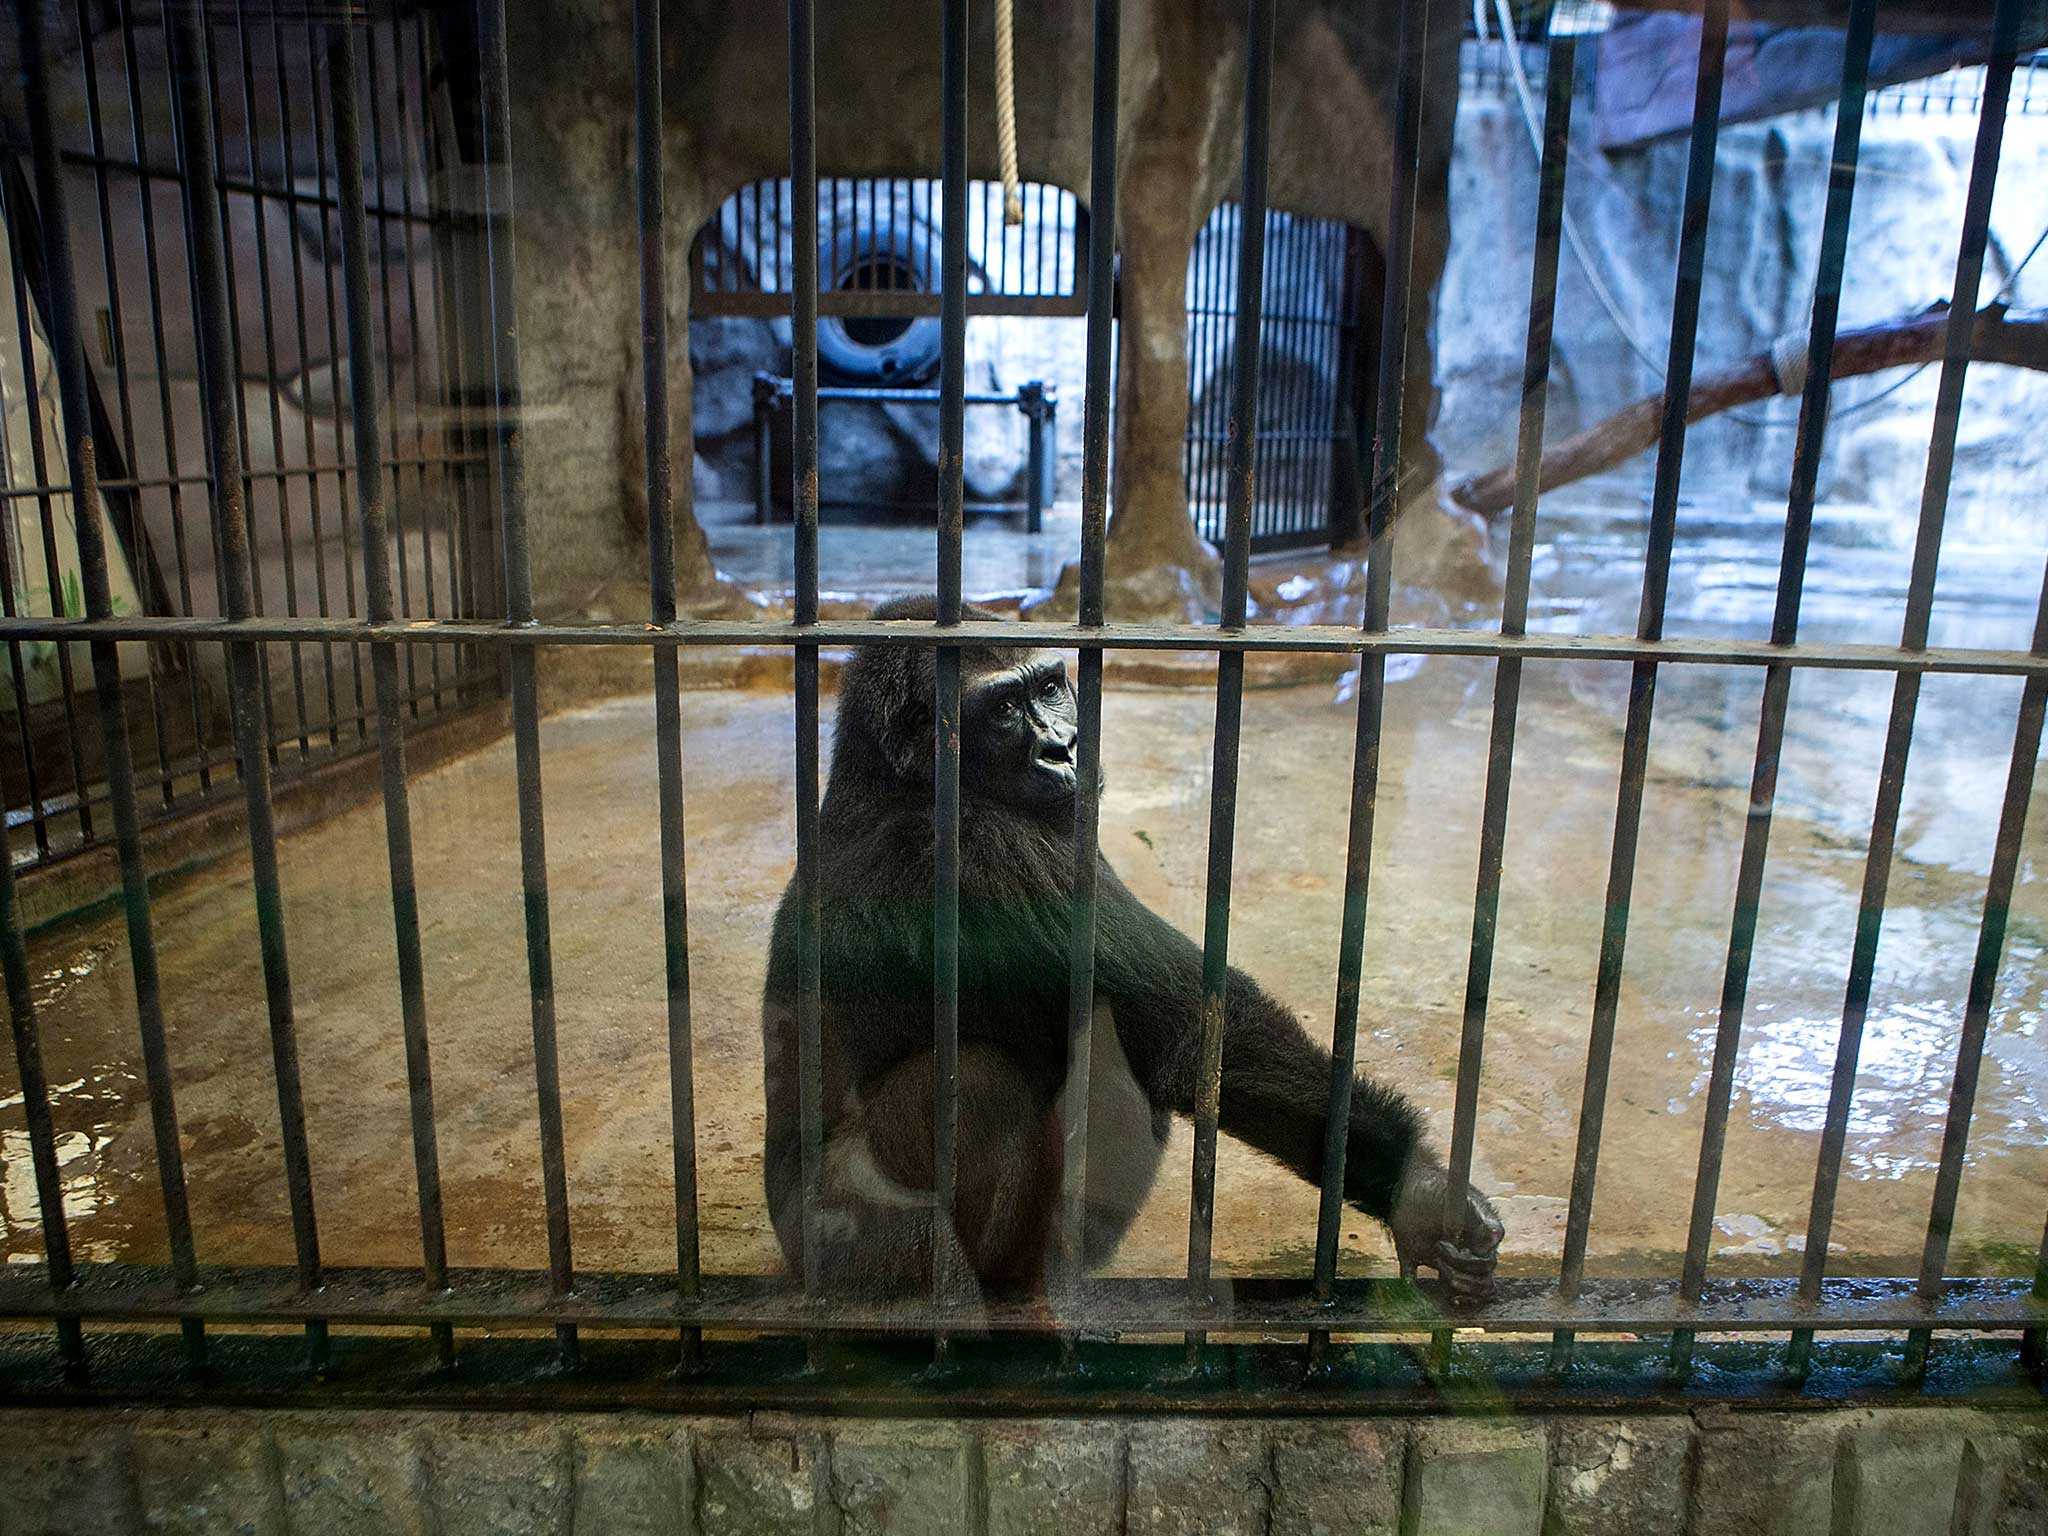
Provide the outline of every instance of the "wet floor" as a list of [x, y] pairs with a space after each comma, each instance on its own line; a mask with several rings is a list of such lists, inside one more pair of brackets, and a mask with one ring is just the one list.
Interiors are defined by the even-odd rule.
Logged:
[[[674, 1255], [652, 701], [643, 695], [558, 715], [542, 726], [562, 1071], [576, 1258], [585, 1267], [663, 1269]], [[1683, 1245], [1762, 684], [1754, 669], [1686, 667], [1662, 674], [1592, 1237], [1594, 1271], [1671, 1273]], [[1482, 1092], [1476, 1177], [1502, 1196], [1510, 1269], [1543, 1274], [1555, 1267], [1578, 1117], [1614, 806], [1626, 666], [1536, 663], [1526, 671]], [[1802, 1248], [1891, 684], [1883, 674], [1802, 673], [1795, 681], [1719, 1210], [1722, 1272], [1784, 1272]], [[1935, 677], [1925, 684], [1834, 1229], [1840, 1271], [1912, 1273], [1923, 1234], [2019, 693], [2017, 681]], [[510, 741], [417, 778], [413, 793], [434, 1078], [453, 1263], [541, 1266], [545, 1255]], [[777, 1267], [761, 1189], [758, 1000], [769, 919], [792, 862], [791, 703], [774, 691], [684, 696], [697, 1112], [706, 1266], [740, 1273]], [[419, 1248], [380, 809], [373, 804], [286, 839], [283, 872], [323, 1255], [332, 1263], [411, 1263]], [[1388, 707], [1366, 957], [1361, 1063], [1409, 1089], [1446, 1136], [1465, 980], [1493, 670], [1487, 661], [1440, 659], [1397, 667]], [[201, 1260], [288, 1262], [291, 1252], [248, 869], [240, 862], [175, 884], [157, 904], [165, 1002]], [[1332, 1008], [1355, 702], [1348, 682], [1253, 692], [1246, 701], [1232, 953], [1327, 1039]], [[39, 938], [31, 950], [75, 1245], [83, 1258], [161, 1259], [166, 1252], [125, 945], [112, 917]], [[1957, 1223], [1956, 1270], [2029, 1267], [2048, 1198], [2048, 903], [2037, 804], [2013, 912]], [[1104, 849], [1135, 891], [1193, 934], [1202, 914], [1212, 697], [1199, 690], [1112, 692], [1105, 705]], [[1632, 627], [1641, 526], [1593, 510], [1547, 530], [1539, 564], [1537, 623], [1593, 630]], [[1226, 1142], [1216, 1198], [1218, 1267], [1239, 1272], [1305, 1270], [1315, 1234], [1315, 1192]], [[1904, 557], [1849, 523], [1823, 527], [1810, 634], [1895, 640]], [[1673, 630], [1752, 633], [1768, 610], [1768, 543], [1734, 519], [1722, 548], [1707, 536], [1675, 572]], [[1938, 616], [1935, 643], [2025, 644], [2040, 563], [1962, 553], [1943, 572], [1959, 597]], [[1185, 1262], [1189, 1137], [1182, 1126], [1156, 1193], [1115, 1263], [1118, 1272], [1175, 1274]], [[0, 1085], [0, 1251], [20, 1261], [41, 1251], [18, 1092]], [[1382, 1235], [1360, 1218], [1346, 1224], [1349, 1262], [1385, 1263]]]

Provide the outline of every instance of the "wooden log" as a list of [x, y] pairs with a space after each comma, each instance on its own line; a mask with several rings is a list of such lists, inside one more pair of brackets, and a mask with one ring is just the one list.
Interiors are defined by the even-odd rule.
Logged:
[[[1661, 392], [1642, 398], [1588, 428], [1545, 449], [1539, 470], [1539, 491], [1546, 491], [1608, 469], [1652, 447], [1657, 440], [1664, 399]], [[1833, 378], [1839, 379], [1941, 361], [1948, 320], [1944, 308], [1911, 318], [1839, 333], [1833, 357]], [[1972, 360], [2048, 372], [2048, 313], [2012, 313], [1994, 305], [1979, 312], [1972, 342]], [[1731, 367], [1695, 377], [1688, 405], [1688, 423], [1782, 393], [1770, 354], [1764, 352]], [[1492, 515], [1513, 504], [1515, 467], [1512, 462], [1453, 486], [1451, 497], [1469, 510]]]

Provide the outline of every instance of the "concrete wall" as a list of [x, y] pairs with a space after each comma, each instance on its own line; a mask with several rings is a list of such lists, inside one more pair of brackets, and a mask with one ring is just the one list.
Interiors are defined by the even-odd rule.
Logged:
[[239, 1533], [300, 1536], [384, 1532], [463, 1536], [604, 1536], [621, 1533], [961, 1536], [1344, 1533], [1348, 1536], [1677, 1536], [2034, 1536], [2048, 1525], [2048, 1424], [2040, 1414], [1921, 1408], [1764, 1413], [1701, 1408], [1689, 1416], [1278, 1420], [833, 1420], [760, 1413], [745, 1418], [398, 1412], [10, 1410], [0, 1416], [7, 1443], [4, 1527], [11, 1536]]

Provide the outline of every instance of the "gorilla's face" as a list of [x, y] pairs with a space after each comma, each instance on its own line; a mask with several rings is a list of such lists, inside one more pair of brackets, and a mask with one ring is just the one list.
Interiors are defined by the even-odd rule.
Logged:
[[974, 678], [962, 703], [964, 785], [976, 793], [1031, 808], [1049, 808], [1070, 803], [1076, 791], [1077, 707], [1061, 658], [1053, 652], [1027, 652], [1012, 666]]

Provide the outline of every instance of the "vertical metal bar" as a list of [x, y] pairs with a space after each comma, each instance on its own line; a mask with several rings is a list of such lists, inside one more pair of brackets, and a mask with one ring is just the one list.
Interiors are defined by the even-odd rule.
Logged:
[[[942, 627], [958, 625], [961, 615], [966, 294], [969, 209], [966, 165], [968, 0], [945, 0], [942, 31], [942, 96], [941, 353], [938, 473], [937, 622]], [[955, 1205], [958, 1076], [961, 657], [958, 647], [941, 645], [935, 655], [934, 1072], [934, 1306], [944, 1310], [957, 1277], [946, 1274]], [[935, 1342], [943, 1360], [948, 1340], [942, 1331]]]
[[[659, 627], [674, 623], [677, 613], [671, 513], [670, 410], [667, 385], [668, 341], [665, 277], [665, 206], [662, 152], [663, 103], [660, 0], [634, 0], [634, 37], [645, 452], [651, 619]], [[654, 646], [658, 781], [679, 1296], [688, 1303], [699, 1292], [699, 1253], [691, 1022], [677, 647], [672, 643]], [[701, 1353], [701, 1329], [683, 1331], [684, 1364], [695, 1367]]]
[[[437, 618], [432, 514], [434, 499], [428, 488], [426, 409], [422, 378], [426, 350], [421, 337], [415, 263], [412, 256], [415, 224], [409, 159], [415, 146], [407, 106], [402, 21], [394, 20], [391, 40], [393, 97], [398, 136], [399, 210], [405, 257], [403, 265], [407, 326], [412, 356], [413, 440], [420, 505], [419, 524], [424, 605], [427, 619]], [[444, 710], [441, 645], [428, 646], [434, 712]], [[377, 117], [377, 102], [382, 93], [378, 81], [376, 32], [371, 33], [370, 44], [373, 122]], [[386, 195], [380, 184], [380, 200]], [[397, 423], [394, 416], [394, 444]], [[452, 560], [452, 546], [446, 560]]]
[[[223, 190], [218, 199], [219, 247], [225, 275], [226, 307], [225, 341], [234, 390], [232, 406], [238, 428], [241, 507], [245, 522], [244, 545], [253, 551], [257, 542], [254, 462], [246, 393], [241, 386], [242, 359], [241, 294], [229, 196]], [[212, 101], [224, 100], [211, 47], [212, 16], [204, 15], [199, 28], [208, 48], [203, 58], [206, 88]], [[217, 173], [226, 156], [223, 126], [217, 113], [213, 114], [210, 150], [216, 175], [206, 186], [210, 198], [218, 184]], [[216, 551], [216, 576], [224, 612], [229, 612], [229, 561], [222, 533]], [[266, 702], [272, 698], [270, 653], [268, 645], [256, 649], [261, 693]], [[260, 563], [252, 562], [249, 567], [253, 597], [252, 612], [267, 613]], [[196, 312], [198, 290], [202, 282], [188, 233], [188, 252]], [[265, 731], [265, 755], [274, 766], [278, 759], [277, 746]], [[198, 162], [188, 150], [184, 165], [189, 180]], [[232, 693], [233, 662], [231, 647], [225, 646]], [[251, 195], [252, 212], [260, 210], [261, 196]], [[177, 0], [166, 0], [167, 25], [169, 12], [177, 8]], [[213, 504], [216, 511], [224, 504], [216, 497]]]
[[[1709, 0], [1703, 20], [1658, 454], [1637, 636], [1647, 639], [1661, 638], [1674, 537], [1703, 279], [1728, 30], [1728, 0]], [[1623, 965], [1657, 676], [1655, 662], [1637, 662], [1632, 669], [1591, 1029], [1560, 1277], [1560, 1294], [1573, 1297], [1582, 1280]], [[1571, 1333], [1559, 1330], [1553, 1342], [1552, 1364], [1560, 1371], [1570, 1363]]]
[[[1094, 10], [1085, 373], [1081, 502], [1081, 563], [1078, 621], [1086, 629], [1104, 623], [1104, 564], [1110, 488], [1109, 471], [1113, 351], [1112, 295], [1115, 259], [1121, 0], [1096, 0]], [[1085, 1277], [1085, 1205], [1094, 1000], [1095, 924], [1099, 863], [1102, 648], [1084, 645], [1078, 657], [1078, 730], [1073, 879], [1070, 933], [1067, 1077], [1062, 1119], [1064, 1137], [1062, 1228], [1068, 1285], [1077, 1287]]]
[[[817, 388], [818, 212], [816, 153], [814, 0], [788, 0], [792, 329], [792, 510], [796, 588], [794, 618], [800, 626], [817, 623], [819, 467]], [[821, 1029], [821, 894], [818, 865], [819, 759], [819, 647], [813, 642], [795, 647], [796, 847], [800, 1141], [802, 1188], [803, 1287], [809, 1296], [820, 1288], [820, 1234], [818, 1200], [822, 1158], [824, 1092]]]
[[[1776, 662], [1766, 669], [1743, 847], [1739, 862], [1729, 944], [1692, 1204], [1681, 1296], [1696, 1301], [1704, 1285], [1766, 862], [1791, 678], [1790, 666]], [[1796, 641], [1826, 421], [1834, 336], [1846, 250], [1849, 204], [1866, 77], [1858, 73], [1853, 51], [1845, 55], [1844, 78], [1838, 103], [1837, 134], [1808, 347], [1810, 361], [1798, 426], [1772, 634], [1773, 644], [1789, 645]], [[1670, 1361], [1675, 1372], [1689, 1368], [1694, 1340], [1692, 1330], [1676, 1330]]]
[[[30, 720], [29, 697], [21, 641], [9, 640], [6, 646], [31, 827], [38, 861], [47, 860], [51, 849]], [[16, 587], [9, 530], [0, 529], [0, 612], [9, 618], [17, 617]], [[12, 507], [0, 515], [11, 520], [16, 514]], [[0, 435], [0, 453], [5, 453], [4, 435]], [[0, 807], [0, 821], [4, 821], [4, 807]]]
[[[369, 144], [372, 178], [378, 188], [377, 226], [379, 255], [378, 270], [386, 396], [395, 403], [398, 392], [391, 264], [388, 258], [390, 217], [386, 207], [384, 141], [381, 106], [381, 73], [373, 30], [368, 55]], [[408, 618], [414, 615], [402, 503], [392, 509], [399, 611]], [[420, 705], [416, 647], [405, 647], [407, 707], [414, 721], [420, 717]], [[395, 461], [402, 456], [395, 410], [388, 432], [389, 450]], [[393, 491], [401, 489], [401, 473], [394, 467]]]
[[[42, 1063], [32, 984], [17, 904], [11, 852], [4, 815], [0, 817], [0, 969], [4, 969], [16, 1065], [28, 1135], [49, 1280], [53, 1292], [64, 1292], [75, 1281], [46, 1075]], [[78, 1319], [58, 1319], [56, 1330], [60, 1358], [68, 1375], [82, 1375], [85, 1364], [84, 1341]]]
[[[318, 614], [324, 619], [332, 614], [327, 579], [320, 472], [315, 467], [318, 461], [313, 412], [307, 407], [300, 412], [314, 559], [315, 594]], [[269, 22], [278, 115], [278, 161], [286, 188], [296, 191], [296, 146], [282, 28], [274, 15]], [[293, 313], [300, 377], [310, 375], [305, 275], [296, 212], [289, 214]], [[336, 695], [336, 676], [332, 641], [321, 644], [322, 677], [330, 748], [338, 747], [340, 707]], [[285, 554], [288, 563], [295, 555], [288, 543]], [[337, 514], [346, 521], [346, 508], [340, 507]], [[325, 209], [320, 210], [324, 228]]]
[[[1918, 673], [1898, 674], [1883, 754], [1849, 976], [1817, 1166], [1801, 1274], [1801, 1297], [1816, 1300], [1822, 1284], [1863, 1028], [1866, 1021], [1920, 686]], [[1988, 146], [1982, 134], [1990, 114], [1980, 125], [1948, 329], [1900, 647], [1913, 652], [1926, 645], [1985, 242], [2000, 133], [1993, 132]], [[1823, 229], [1823, 258], [1831, 256], [1830, 236], [1845, 244], [1876, 0], [1864, 0], [1850, 14], [1847, 64], [1830, 183], [1829, 218]], [[1793, 1375], [1804, 1375], [1809, 1358], [1812, 1330], [1794, 1330], [1787, 1362]], [[1833, 228], [1838, 185], [1841, 205], [1839, 235]], [[1854, 100], [1848, 94], [1852, 69], [1858, 76]]]
[[[1576, 33], [1554, 29], [1548, 48], [1545, 113], [1516, 464], [1516, 478], [1501, 634], [1514, 637], [1525, 633], [1553, 339], [1577, 45]], [[1497, 664], [1447, 1182], [1447, 1210], [1461, 1214], [1466, 1206], [1472, 1162], [1510, 796], [1522, 670], [1521, 657], [1502, 657]]]
[[[94, 641], [90, 649], [122, 883], [138, 1018], [173, 1274], [182, 1291], [197, 1288], [196, 1263], [164, 1023], [147, 874], [142, 855], [139, 813], [127, 725], [120, 699], [118, 646], [112, 641]], [[41, 0], [17, 7], [26, 103], [52, 304], [50, 323], [63, 400], [80, 564], [88, 616], [104, 620], [112, 611], [105, 537], [99, 515], [96, 460], [87, 412], [84, 361], [77, 329], [76, 293], [50, 98]], [[194, 1319], [182, 1323], [188, 1363], [195, 1369], [205, 1365], [204, 1328]]]
[[[317, 88], [312, 61], [320, 55], [316, 30], [310, 19], [305, 26], [319, 211], [321, 265], [324, 281], [331, 406], [331, 427], [335, 449], [338, 502], [345, 507], [349, 491], [348, 455], [344, 442], [340, 362], [341, 356], [336, 317], [335, 267], [328, 235], [328, 171], [327, 134], [322, 94]], [[365, 738], [367, 717], [362, 672], [362, 646], [350, 643], [348, 650], [355, 707], [354, 717], [358, 742]], [[352, 617], [358, 613], [349, 517], [340, 516], [345, 611]]]
[[[246, 621], [256, 613], [251, 584], [252, 553], [242, 502], [246, 489], [236, 436], [234, 355], [227, 344], [229, 309], [212, 103], [205, 28], [198, 14], [174, 5], [170, 35], [177, 103], [189, 160], [183, 198], [195, 272], [197, 320], [203, 337], [201, 382], [216, 469], [214, 495], [222, 537], [228, 618]], [[299, 1285], [308, 1292], [318, 1288], [321, 1271], [269, 777], [269, 703], [258, 662], [259, 642], [237, 641], [228, 644], [232, 717], [241, 763], [263, 974]], [[315, 1369], [325, 1368], [327, 1324], [317, 1320], [306, 1324]]]
[[[28, 275], [28, 232], [32, 211], [18, 205], [9, 189], [12, 177], [0, 178], [0, 218], [7, 225], [17, 331], [23, 366], [23, 401], [30, 446], [50, 614], [62, 617], [66, 605], [58, 547], [53, 499], [48, 487], [57, 482], [48, 465], [44, 434], [45, 417], [40, 386]], [[77, 719], [78, 689], [68, 644], [55, 645], [80, 844], [90, 845], [94, 839], [88, 780]], [[39, 224], [47, 244], [49, 215], [47, 209]], [[37, 8], [38, 0], [22, 0], [23, 12]], [[79, 483], [75, 470], [71, 476], [75, 507]], [[51, 343], [55, 344], [56, 317], [50, 315]]]
[[[514, 413], [499, 445], [508, 626], [521, 627], [535, 623], [529, 539], [523, 495], [523, 429], [517, 414], [523, 409], [516, 315], [516, 244], [504, 0], [478, 0], [486, 185], [486, 221], [495, 391], [500, 409]], [[510, 646], [510, 669], [532, 1026], [551, 1284], [559, 1295], [573, 1288], [573, 1272], [563, 1135], [540, 762], [535, 647]], [[574, 1363], [578, 1352], [576, 1327], [562, 1324], [555, 1331], [564, 1362]]]
[[[437, 1146], [415, 871], [395, 644], [373, 644], [371, 652], [411, 1124], [425, 1279], [436, 1290], [448, 1286], [445, 1232]], [[393, 618], [389, 531], [384, 503], [376, 369], [365, 365], [373, 352], [367, 232], [355, 73], [355, 42], [353, 25], [343, 21], [331, 27], [327, 69], [334, 113], [349, 346], [351, 403], [367, 609], [372, 622], [385, 623]], [[454, 1361], [452, 1328], [440, 1323], [433, 1331], [443, 1364]]]
[[[137, 187], [158, 393], [165, 465], [172, 479], [167, 489], [181, 608], [186, 615], [195, 614], [185, 522], [183, 487], [177, 477], [181, 465], [171, 398], [154, 207], [154, 188], [147, 175], [137, 175]], [[118, 6], [130, 124], [130, 148], [137, 166], [151, 164], [132, 7]], [[197, 687], [186, 687], [201, 795], [211, 789], [211, 755]], [[189, 673], [192, 651], [186, 653]], [[136, 464], [130, 453], [131, 470]]]
[[[275, 313], [271, 287], [264, 186], [260, 159], [253, 57], [244, 4], [236, 0], [235, 27], [240, 56], [245, 123], [244, 132], [255, 236], [261, 328], [265, 363], [265, 391], [269, 406], [273, 491], [277, 498], [281, 560], [287, 615], [298, 615], [296, 578], [290, 509], [289, 482], [285, 456], [274, 329]], [[296, 641], [289, 648], [298, 743], [302, 759], [310, 754], [302, 648]], [[248, 547], [253, 571], [260, 562], [260, 552], [252, 536]]]
[[[137, 462], [124, 310], [114, 236], [106, 145], [102, 122], [97, 66], [89, 14], [81, 1], [75, 12], [81, 41], [80, 60], [96, 195], [102, 274], [107, 288], [109, 333], [120, 417], [121, 447], [127, 473], [140, 479], [142, 472]], [[153, 724], [162, 804], [169, 808], [174, 796], [165, 711], [153, 664], [145, 675], [145, 688]], [[137, 589], [146, 613], [150, 592], [140, 573], [147, 568], [147, 545], [141, 511], [142, 491], [138, 488], [128, 491], [130, 550], [138, 573]]]
[[[1224, 559], [1222, 629], [1241, 629], [1246, 623], [1250, 526], [1254, 499], [1268, 153], [1274, 0], [1249, 0], [1247, 11], [1236, 328], [1229, 428], [1228, 513]], [[1219, 653], [1207, 873], [1199, 1068], [1196, 1085], [1187, 1276], [1192, 1305], [1209, 1306], [1217, 1142], [1228, 982], [1228, 945], [1244, 665], [1242, 651]], [[1185, 1338], [1189, 1364], [1198, 1365], [1205, 1332], [1191, 1329]]]
[[[1371, 495], [1368, 506], [1368, 576], [1363, 628], [1385, 630], [1391, 602], [1392, 523], [1396, 510], [1404, 425], [1409, 302], [1420, 156], [1424, 73], [1430, 23], [1430, 0], [1402, 0], [1397, 47], [1398, 71], [1386, 276], [1381, 319], [1378, 413], [1374, 428]], [[1361, 658], [1333, 1034], [1333, 1055], [1319, 1213], [1316, 1269], [1318, 1294], [1327, 1300], [1345, 1186], [1365, 925], [1367, 919], [1385, 688], [1384, 657], [1376, 651]], [[1310, 1362], [1320, 1364], [1327, 1348], [1327, 1332], [1316, 1330], [1309, 1338]]]

